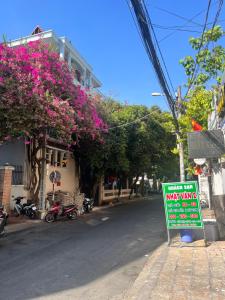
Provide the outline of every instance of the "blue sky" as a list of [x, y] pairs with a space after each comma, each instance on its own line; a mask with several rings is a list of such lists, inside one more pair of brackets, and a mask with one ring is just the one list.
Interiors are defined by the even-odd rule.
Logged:
[[[9, 0], [1, 3], [0, 34], [5, 34], [9, 40], [28, 35], [38, 23], [44, 30], [53, 29], [58, 36], [66, 36], [93, 68], [95, 74], [102, 83], [102, 92], [122, 101], [126, 101], [130, 104], [143, 104], [149, 106], [157, 104], [164, 109], [168, 109], [164, 97], [152, 97], [151, 93], [160, 90], [155, 74], [145, 52], [127, 4], [126, 0], [45, 0]], [[146, 4], [153, 23], [164, 26], [182, 26], [186, 21], [160, 9], [166, 9], [187, 19], [191, 18], [202, 10], [204, 12], [192, 21], [200, 24], [204, 23], [205, 16], [208, 0], [191, 0], [187, 1], [171, 0], [146, 0]], [[160, 46], [170, 74], [174, 88], [185, 83], [185, 75], [183, 69], [179, 64], [179, 59], [192, 53], [188, 41], [188, 37], [199, 35], [195, 32], [175, 31], [170, 37], [160, 42]], [[154, 28], [159, 41], [173, 31]], [[210, 22], [214, 19], [217, 7], [217, 0], [212, 0], [210, 15]], [[192, 23], [188, 23], [188, 29], [201, 32], [202, 28]], [[225, 20], [225, 11], [224, 6], [219, 20]], [[220, 24], [225, 25], [225, 21]], [[225, 46], [224, 39], [222, 43]]]

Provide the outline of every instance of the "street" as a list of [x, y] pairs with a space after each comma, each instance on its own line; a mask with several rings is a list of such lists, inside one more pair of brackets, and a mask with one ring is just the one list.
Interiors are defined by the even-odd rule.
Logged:
[[157, 196], [150, 199], [135, 201], [128, 204], [102, 209], [80, 218], [75, 221], [60, 221], [53, 224], [44, 223], [31, 229], [11, 234], [0, 240], [0, 257], [1, 279], [0, 287], [1, 299], [9, 300], [42, 299], [105, 299], [119, 299], [135, 280], [148, 258], [149, 253], [162, 244], [166, 240], [163, 205], [161, 198]]

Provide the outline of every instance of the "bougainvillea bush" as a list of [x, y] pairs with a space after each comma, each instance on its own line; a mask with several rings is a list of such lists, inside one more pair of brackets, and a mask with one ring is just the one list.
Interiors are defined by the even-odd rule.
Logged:
[[84, 91], [74, 85], [73, 80], [73, 75], [70, 71], [67, 64], [59, 59], [59, 55], [51, 51], [49, 47], [41, 41], [28, 43], [28, 45], [11, 48], [4, 44], [0, 45], [0, 114], [1, 126], [0, 139], [10, 139], [11, 137], [26, 136], [32, 136], [38, 133], [42, 134], [47, 128], [54, 128], [59, 138], [68, 143], [71, 141], [71, 135], [74, 131], [78, 136], [80, 131], [92, 132], [104, 126], [104, 124], [98, 116], [97, 112], [91, 100]]
[[106, 128], [106, 126], [98, 114], [95, 105], [90, 96], [79, 87], [75, 86], [73, 82], [73, 74], [69, 69], [67, 63], [61, 60], [58, 54], [52, 51], [48, 45], [42, 41], [35, 41], [27, 44], [12, 48], [4, 44], [0, 44], [0, 143], [15, 138], [20, 138], [24, 136], [32, 151], [31, 162], [33, 170], [33, 176], [31, 184], [33, 190], [37, 196], [39, 191], [40, 183], [36, 175], [36, 166], [40, 176], [41, 157], [37, 157], [38, 150], [43, 146], [43, 137], [48, 137], [48, 134], [52, 134], [54, 138], [69, 145], [78, 141], [82, 138], [82, 134], [89, 135], [91, 139], [98, 138], [101, 130]]

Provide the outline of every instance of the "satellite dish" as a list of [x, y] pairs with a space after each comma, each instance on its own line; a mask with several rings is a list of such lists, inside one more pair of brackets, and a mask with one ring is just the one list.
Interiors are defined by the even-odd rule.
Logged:
[[205, 164], [206, 160], [206, 158], [198, 158], [194, 159], [194, 161], [197, 165], [201, 165]]

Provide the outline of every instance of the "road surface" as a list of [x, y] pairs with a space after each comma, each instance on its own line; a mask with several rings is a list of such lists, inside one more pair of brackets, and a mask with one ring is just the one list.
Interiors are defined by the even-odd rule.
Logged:
[[43, 223], [28, 230], [10, 234], [6, 237], [0, 240], [0, 299], [9, 300], [43, 299], [47, 300], [51, 299], [96, 300], [119, 299], [132, 284], [142, 269], [149, 254], [166, 240], [165, 227], [165, 221], [162, 200], [158, 197], [154, 197], [96, 211], [75, 221], [59, 221], [52, 224]]

